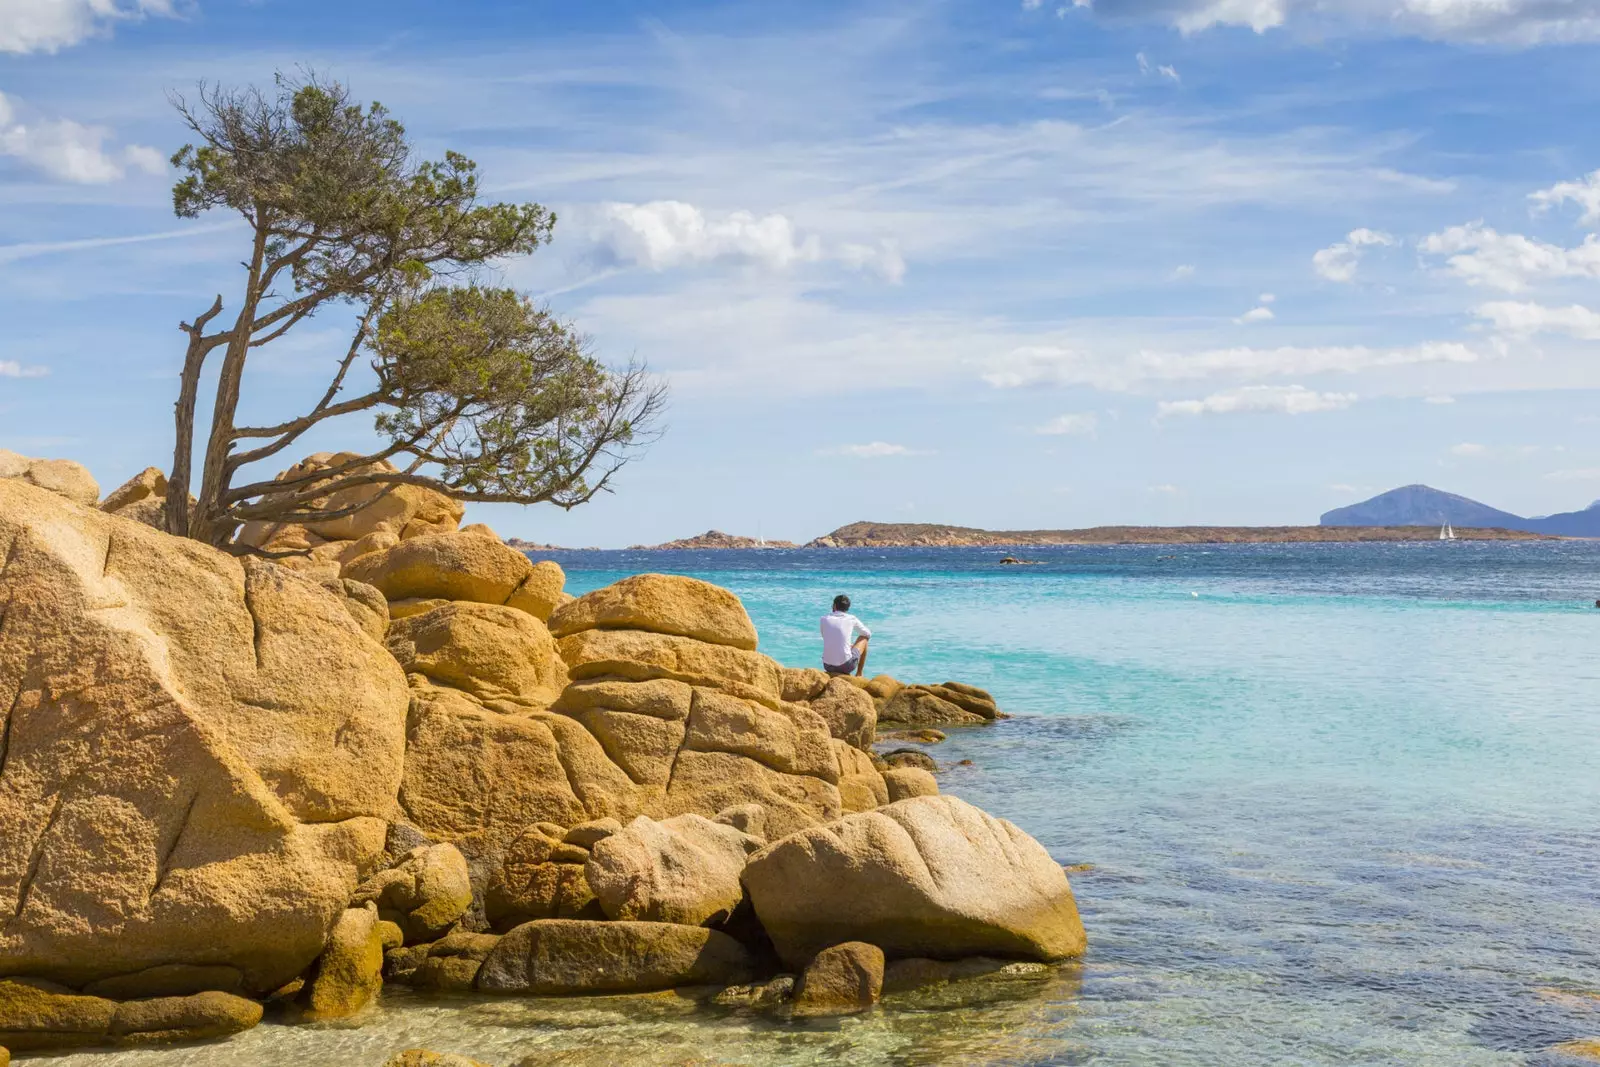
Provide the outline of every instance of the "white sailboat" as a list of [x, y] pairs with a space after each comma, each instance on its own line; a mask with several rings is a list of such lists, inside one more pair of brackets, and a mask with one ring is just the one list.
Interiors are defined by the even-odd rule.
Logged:
[[1439, 534], [1439, 539], [1443, 541], [1446, 540], [1455, 540], [1456, 536], [1450, 523], [1447, 519], [1441, 527]]

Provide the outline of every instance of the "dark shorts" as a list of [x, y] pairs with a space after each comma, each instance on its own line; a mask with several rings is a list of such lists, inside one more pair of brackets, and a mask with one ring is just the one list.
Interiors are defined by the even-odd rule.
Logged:
[[824, 663], [824, 668], [825, 672], [831, 675], [848, 675], [854, 673], [858, 665], [859, 661], [859, 657], [854, 657], [845, 664], [836, 666]]

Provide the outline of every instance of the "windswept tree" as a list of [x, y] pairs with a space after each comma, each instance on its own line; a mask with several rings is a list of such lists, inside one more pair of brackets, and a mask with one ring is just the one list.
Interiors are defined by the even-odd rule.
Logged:
[[[233, 309], [219, 295], [208, 310], [181, 326], [188, 339], [175, 415], [176, 437], [166, 516], [168, 530], [226, 548], [243, 522], [315, 522], [340, 518], [355, 509], [327, 506], [329, 496], [359, 486], [422, 485], [470, 502], [552, 503], [567, 509], [592, 499], [651, 433], [665, 396], [637, 364], [614, 370], [592, 356], [582, 335], [512, 290], [474, 284], [479, 268], [499, 258], [530, 253], [549, 240], [556, 217], [538, 204], [480, 203], [475, 163], [452, 152], [439, 162], [417, 162], [404, 130], [379, 104], [354, 104], [344, 86], [309, 75], [298, 81], [280, 75], [273, 93], [202, 86], [197, 101], [174, 100], [196, 140], [175, 154], [174, 209], [183, 218], [222, 208], [241, 215], [251, 234], [242, 290]], [[246, 366], [255, 350], [280, 339], [314, 314], [342, 305], [354, 319], [348, 344], [330, 356], [330, 381], [323, 395], [302, 415], [265, 427], [236, 425]], [[244, 481], [243, 468], [275, 456], [328, 419], [372, 411], [378, 442], [371, 453], [297, 478]], [[189, 508], [200, 384], [209, 357], [221, 351], [194, 507]]]

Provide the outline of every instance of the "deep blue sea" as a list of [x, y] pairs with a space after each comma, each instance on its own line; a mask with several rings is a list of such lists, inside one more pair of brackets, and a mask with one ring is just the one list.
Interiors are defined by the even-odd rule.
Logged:
[[1091, 942], [1086, 959], [1048, 978], [997, 984], [980, 1005], [928, 997], [841, 1022], [802, 1026], [690, 1011], [670, 996], [635, 1005], [533, 1001], [437, 1003], [393, 996], [364, 1030], [261, 1028], [217, 1049], [69, 1057], [71, 1064], [371, 1064], [413, 1043], [475, 1056], [491, 1064], [769, 1064], [1440, 1065], [1574, 1064], [1551, 1047], [1578, 1037], [1600, 1037], [1600, 654], [1600, 543], [1460, 543], [1030, 548], [1038, 567], [999, 567], [994, 549], [560, 553], [574, 593], [647, 569], [698, 575], [743, 596], [769, 654], [796, 666], [817, 661], [816, 620], [840, 591], [874, 632], [869, 669], [913, 681], [961, 680], [990, 688], [1012, 720], [958, 731], [928, 751], [943, 765], [942, 788], [1022, 825], [1064, 863], [1092, 865], [1071, 876]]

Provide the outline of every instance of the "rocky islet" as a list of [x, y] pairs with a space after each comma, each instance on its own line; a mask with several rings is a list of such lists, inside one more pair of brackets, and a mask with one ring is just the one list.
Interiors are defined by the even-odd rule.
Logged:
[[[785, 668], [758, 652], [755, 628], [731, 592], [685, 577], [642, 574], [572, 599], [554, 562], [535, 563], [481, 527], [460, 528], [460, 504], [421, 488], [337, 504], [369, 504], [333, 523], [244, 528], [239, 540], [276, 558], [238, 557], [163, 533], [166, 481], [152, 467], [92, 507], [99, 488], [81, 466], [0, 455], [0, 707], [7, 707], [0, 754], [0, 992], [0, 1045], [22, 1049], [203, 1039], [247, 1029], [267, 1010], [306, 1021], [355, 1017], [390, 981], [432, 991], [552, 995], [717, 986], [766, 1009], [814, 1014], [860, 1010], [878, 998], [885, 973], [939, 973], [925, 958], [1065, 959], [1083, 952], [1084, 933], [1063, 869], [1020, 829], [939, 792], [927, 758], [875, 753], [878, 724], [918, 729], [984, 724], [1002, 716], [987, 692], [953, 682], [920, 687]], [[283, 477], [329, 468], [349, 458], [319, 453]]]

